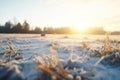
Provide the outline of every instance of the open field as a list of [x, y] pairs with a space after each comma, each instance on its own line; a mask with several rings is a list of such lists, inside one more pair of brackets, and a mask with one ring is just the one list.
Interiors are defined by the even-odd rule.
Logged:
[[120, 75], [119, 77], [120, 71], [120, 36], [118, 35], [66, 35], [68, 34], [60, 35], [55, 34], [53, 35], [46, 35], [45, 37], [41, 37], [40, 34], [0, 34], [0, 80], [120, 80]]

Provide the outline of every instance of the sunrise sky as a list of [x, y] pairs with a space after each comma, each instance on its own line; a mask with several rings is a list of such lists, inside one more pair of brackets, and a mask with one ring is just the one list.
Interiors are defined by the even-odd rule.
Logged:
[[101, 26], [105, 27], [106, 30], [110, 30], [112, 31], [116, 30], [120, 30], [120, 0], [0, 0], [0, 23], [1, 25], [5, 23], [6, 21], [10, 20], [11, 22], [15, 20], [19, 22], [24, 22], [22, 21], [26, 20], [33, 26], [51, 26], [55, 27], [66, 26], [70, 26], [75, 27], [79, 29], [84, 29], [85, 27], [92, 26]]

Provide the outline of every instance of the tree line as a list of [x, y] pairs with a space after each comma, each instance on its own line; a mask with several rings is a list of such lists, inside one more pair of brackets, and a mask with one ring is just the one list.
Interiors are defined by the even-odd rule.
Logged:
[[[34, 33], [39, 34], [43, 32], [47, 34], [73, 34], [82, 33], [78, 31], [80, 30], [77, 30], [72, 27], [73, 28], [69, 27], [43, 27], [45, 28], [41, 27], [43, 28], [39, 27], [35, 27], [35, 28], [31, 30], [30, 27], [31, 27], [29, 23], [26, 21], [22, 22], [24, 23], [22, 25], [19, 21], [17, 24], [14, 24], [9, 21], [7, 23], [6, 21], [4, 25], [0, 25], [0, 33]], [[107, 33], [105, 32], [103, 27], [89, 27], [91, 28], [87, 28], [83, 33], [84, 34], [103, 34]]]
[[103, 27], [90, 27], [86, 28], [86, 29], [84, 33], [85, 34], [106, 34], [106, 32]]
[[76, 31], [72, 31], [74, 30], [69, 27], [59, 27], [55, 28], [51, 27], [45, 27], [44, 26], [43, 31], [41, 27], [35, 27], [35, 28], [31, 30], [30, 27], [31, 27], [29, 23], [26, 21], [22, 22], [24, 23], [22, 25], [19, 21], [17, 24], [14, 24], [9, 21], [7, 22], [3, 25], [0, 25], [0, 33], [36, 33], [40, 34], [40, 33], [44, 32], [48, 34], [67, 34], [78, 33]]
[[26, 21], [25, 20], [23, 24], [22, 25], [19, 21], [17, 24], [13, 24], [9, 21], [4, 24], [6, 25], [0, 26], [0, 33], [29, 33], [30, 29], [30, 26], [28, 22]]

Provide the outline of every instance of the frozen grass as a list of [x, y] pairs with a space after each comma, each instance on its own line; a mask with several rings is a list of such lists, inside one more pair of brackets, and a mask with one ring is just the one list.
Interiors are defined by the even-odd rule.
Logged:
[[[38, 70], [42, 70], [44, 75], [45, 72], [48, 76], [50, 73], [51, 79], [54, 78], [57, 80], [66, 80], [69, 76], [67, 72], [65, 70], [63, 66], [58, 57], [56, 50], [53, 49], [53, 47], [50, 47], [50, 50], [51, 54], [49, 55], [42, 55], [44, 56], [37, 58], [39, 57], [36, 58], [37, 64], [37, 68]], [[44, 80], [48, 79], [48, 77], [44, 77], [47, 78], [45, 79]], [[44, 76], [46, 76], [45, 74]]]
[[8, 37], [6, 40], [7, 45], [6, 49], [5, 47], [1, 47], [4, 49], [4, 52], [0, 54], [3, 54], [2, 59], [3, 57], [4, 62], [8, 62], [12, 60], [17, 60], [22, 58], [20, 55], [20, 53], [17, 53], [12, 45], [12, 43], [10, 39]]
[[67, 38], [63, 36], [58, 36], [56, 37], [51, 35], [44, 38], [40, 38], [40, 36], [34, 35], [27, 35], [27, 37], [23, 36], [18, 37], [14, 35], [11, 36], [13, 37], [7, 36], [3, 37], [1, 34], [0, 43], [0, 80], [51, 80], [120, 80], [119, 74], [117, 73], [120, 73], [120, 56], [119, 39], [112, 39], [110, 35], [106, 35], [103, 40], [98, 40], [97, 38], [93, 39], [92, 38], [87, 36], [87, 38], [85, 37], [81, 38], [68, 36]]

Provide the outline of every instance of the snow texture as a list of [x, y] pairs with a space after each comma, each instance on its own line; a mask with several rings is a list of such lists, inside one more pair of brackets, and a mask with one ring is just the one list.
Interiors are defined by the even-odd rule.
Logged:
[[[5, 51], [9, 50], [8, 44], [7, 43], [7, 39], [9, 38], [15, 51], [20, 54], [20, 56], [21, 58], [17, 60], [13, 60], [3, 64], [0, 61], [1, 66], [0, 67], [0, 80], [36, 80], [38, 76], [39, 72], [36, 68], [36, 64], [35, 57], [37, 56], [41, 56], [44, 54], [48, 55], [50, 52], [49, 47], [52, 46], [53, 46], [55, 50], [56, 50], [61, 61], [66, 71], [74, 76], [76, 75], [78, 76], [76, 77], [81, 79], [82, 76], [82, 80], [120, 80], [120, 75], [119, 77], [120, 71], [120, 53], [118, 52], [116, 52], [117, 59], [110, 60], [109, 57], [106, 58], [99, 62], [99, 63], [95, 63], [98, 61], [101, 57], [95, 56], [90, 56], [92, 55], [94, 50], [98, 50], [102, 47], [105, 36], [99, 35], [101, 36], [85, 35], [55, 35], [46, 35], [45, 37], [41, 37], [41, 35], [39, 34], [0, 34], [0, 59], [4, 61], [6, 61], [5, 60], [7, 56], [3, 56], [5, 52]], [[118, 35], [116, 36], [111, 36], [110, 38], [114, 40], [120, 40], [119, 36]], [[87, 43], [88, 48], [84, 48], [82, 47], [82, 43], [83, 41]], [[94, 68], [93, 67], [95, 64], [96, 64], [95, 68]], [[92, 68], [94, 69], [93, 70], [91, 70]], [[75, 79], [78, 80], [80, 79]]]

